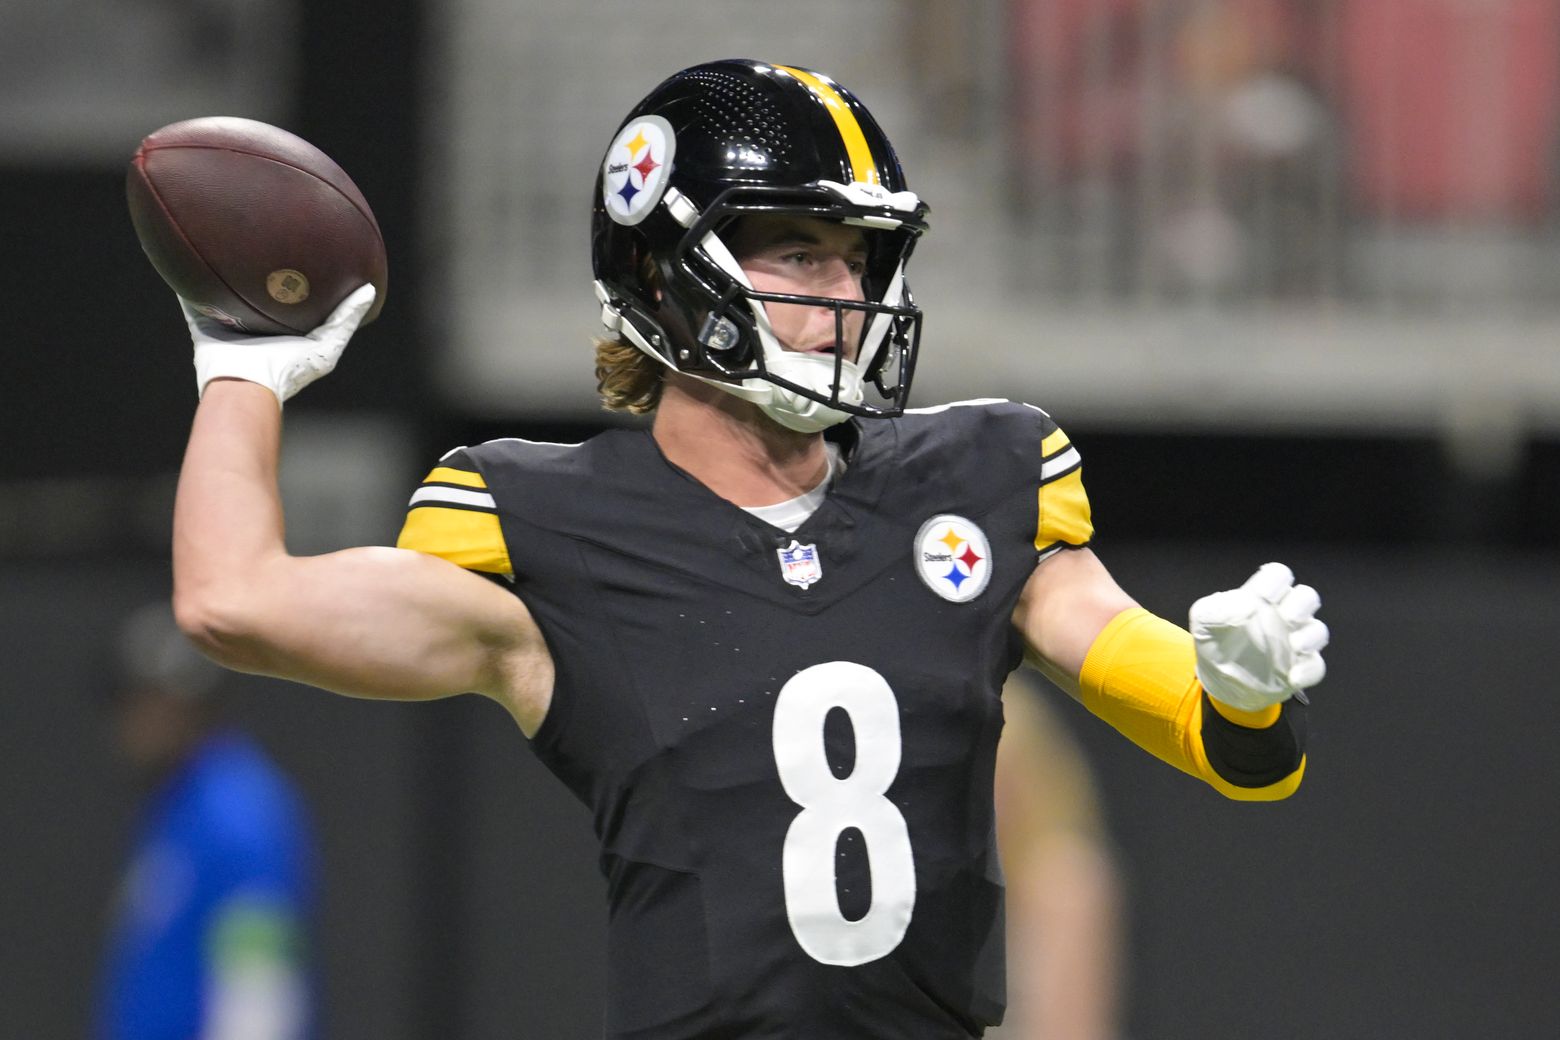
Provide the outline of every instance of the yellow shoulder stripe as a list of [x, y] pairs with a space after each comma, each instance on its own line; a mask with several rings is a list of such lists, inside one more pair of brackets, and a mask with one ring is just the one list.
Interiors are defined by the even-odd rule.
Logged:
[[807, 71], [787, 66], [774, 66], [779, 70], [791, 75], [809, 87], [829, 111], [840, 133], [853, 167], [853, 177], [855, 181], [874, 184], [880, 184], [877, 168], [864, 134], [849, 105], [832, 85]]
[[473, 488], [486, 488], [485, 481], [479, 472], [463, 470], [440, 466], [433, 469], [424, 479], [424, 483], [444, 483]]
[[[1093, 531], [1090, 505], [1083, 483], [1076, 450], [1069, 451], [1070, 441], [1063, 429], [1057, 428], [1043, 438], [1040, 447], [1041, 458], [1052, 460], [1042, 465], [1038, 498], [1038, 513], [1035, 543], [1036, 550], [1043, 551], [1059, 543], [1082, 545], [1092, 539]], [[1060, 477], [1049, 475], [1061, 471]]]
[[1041, 485], [1038, 490], [1038, 520], [1035, 546], [1037, 550], [1044, 550], [1059, 542], [1082, 546], [1092, 538], [1093, 530], [1090, 505], [1082, 480], [1081, 468], [1075, 468], [1071, 472]]
[[409, 510], [396, 546], [438, 556], [469, 570], [512, 576], [513, 570], [498, 515], [490, 512], [434, 506], [420, 506]]

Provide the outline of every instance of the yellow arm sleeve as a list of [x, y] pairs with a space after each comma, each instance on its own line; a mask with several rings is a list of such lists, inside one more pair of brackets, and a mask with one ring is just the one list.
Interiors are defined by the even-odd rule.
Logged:
[[[1140, 608], [1128, 609], [1111, 620], [1092, 644], [1081, 669], [1079, 697], [1084, 705], [1138, 745], [1164, 761], [1203, 780], [1230, 799], [1264, 802], [1286, 798], [1299, 787], [1306, 762], [1293, 728], [1281, 721], [1283, 711], [1277, 706], [1260, 713], [1246, 713], [1223, 705], [1207, 711], [1215, 702], [1205, 697], [1195, 671], [1195, 650], [1189, 632]], [[1208, 729], [1221, 727], [1227, 732], [1237, 726], [1243, 751], [1250, 752], [1255, 742], [1261, 768], [1251, 769], [1249, 754], [1238, 763], [1226, 762], [1218, 748], [1230, 746], [1228, 740], [1217, 743], [1210, 758], [1210, 742], [1204, 742]]]

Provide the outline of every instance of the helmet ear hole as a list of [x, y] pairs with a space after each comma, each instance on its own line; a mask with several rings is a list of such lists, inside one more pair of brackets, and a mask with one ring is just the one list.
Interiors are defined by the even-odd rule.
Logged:
[[660, 274], [654, 258], [646, 247], [643, 251], [636, 249], [636, 275], [637, 281], [647, 302], [659, 304], [663, 297]]
[[649, 242], [639, 228], [623, 228], [624, 242], [620, 252], [621, 260], [620, 275], [627, 284], [634, 286], [643, 301], [650, 302], [655, 299], [658, 279]]

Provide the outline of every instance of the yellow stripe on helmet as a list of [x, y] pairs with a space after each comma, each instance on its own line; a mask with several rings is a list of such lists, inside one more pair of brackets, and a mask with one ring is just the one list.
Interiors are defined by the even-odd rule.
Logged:
[[801, 69], [776, 65], [777, 69], [793, 76], [810, 88], [829, 111], [841, 135], [852, 165], [853, 181], [880, 184], [877, 168], [865, 136], [850, 106], [832, 85], [813, 74]]

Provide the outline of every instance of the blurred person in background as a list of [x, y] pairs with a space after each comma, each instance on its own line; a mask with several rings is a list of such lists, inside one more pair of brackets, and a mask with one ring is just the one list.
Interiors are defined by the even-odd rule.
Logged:
[[1094, 532], [1077, 449], [1043, 410], [999, 399], [906, 409], [922, 322], [903, 275], [926, 214], [876, 121], [844, 86], [803, 68], [732, 59], [679, 71], [644, 98], [619, 126], [595, 175], [593, 258], [605, 336], [596, 343], [597, 384], [609, 409], [654, 417], [648, 427], [612, 429], [576, 446], [503, 439], [446, 453], [413, 494], [397, 548], [366, 546], [310, 557], [288, 553], [277, 481], [283, 401], [332, 369], [375, 296], [365, 285], [308, 336], [250, 336], [186, 308], [201, 396], [180, 477], [173, 541], [179, 624], [221, 663], [361, 696], [414, 701], [477, 691], [505, 707], [544, 764], [593, 810], [610, 900], [607, 1035], [638, 1040], [737, 1037], [977, 1037], [1004, 1014], [1003, 893], [994, 839], [993, 779], [1004, 678], [1025, 659], [1140, 746], [1234, 800], [1279, 800], [1299, 787], [1305, 766], [1304, 689], [1322, 680], [1320, 598], [1279, 563], [1264, 566], [1243, 586], [1196, 600], [1190, 632], [1137, 606], [1088, 547]]
[[[1102, 284], [1071, 284], [1070, 290], [1109, 287], [1114, 294], [1149, 288], [1173, 298], [1198, 293], [1306, 296], [1320, 292], [1330, 256], [1326, 217], [1336, 207], [1342, 146], [1336, 112], [1316, 81], [1322, 11], [1277, 0], [1174, 0], [1160, 5], [1133, 0], [1023, 0], [1012, 8], [1014, 175], [1018, 203], [1081, 248], [1101, 233], [1109, 244]], [[1084, 277], [1088, 265], [1064, 265], [1063, 277]]]
[[998, 751], [995, 790], [998, 843], [1006, 884], [1008, 952], [1007, 1015], [1002, 1025], [987, 1032], [987, 1040], [1119, 1040], [1125, 951], [1122, 880], [1096, 783], [1083, 750], [1047, 699], [1053, 692], [1034, 672], [1023, 669], [1009, 677], [1002, 694], [1005, 723]]
[[300, 1040], [315, 1035], [309, 935], [314, 898], [315, 851], [304, 800], [254, 740], [223, 721], [218, 699], [225, 672], [194, 649], [175, 625], [170, 604], [164, 599], [141, 607], [124, 621], [116, 648], [111, 706], [115, 743], [143, 795], [108, 937], [97, 1007], [97, 1040]]

